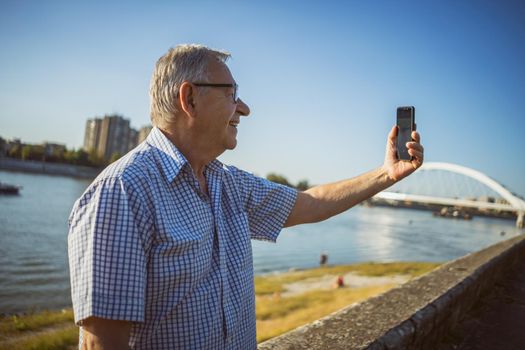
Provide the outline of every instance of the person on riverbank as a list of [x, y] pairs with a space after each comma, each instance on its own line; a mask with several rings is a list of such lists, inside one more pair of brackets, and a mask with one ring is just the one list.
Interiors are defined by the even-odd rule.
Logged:
[[333, 285], [332, 284], [333, 289], [336, 289], [345, 287], [344, 278], [342, 275], [339, 275], [336, 279]]
[[321, 252], [320, 259], [320, 266], [323, 267], [327, 264], [328, 260], [328, 256], [327, 253], [323, 252], [322, 254]]
[[237, 94], [237, 85], [226, 64], [229, 54], [198, 45], [182, 45], [169, 50], [156, 64], [150, 87], [152, 130], [146, 141], [104, 170], [76, 202], [70, 215], [68, 242], [72, 298], [76, 323], [81, 326], [80, 345], [84, 349], [201, 349], [256, 349], [255, 308], [253, 265], [250, 239], [275, 241], [283, 227], [321, 221], [346, 210], [393, 184], [419, 168], [424, 160], [419, 134], [413, 133], [414, 142], [406, 143], [413, 161], [401, 162], [395, 156], [396, 126], [389, 132], [383, 166], [357, 177], [300, 191], [274, 183], [218, 161], [218, 155], [237, 146], [236, 136], [241, 117], [250, 115], [250, 108]]

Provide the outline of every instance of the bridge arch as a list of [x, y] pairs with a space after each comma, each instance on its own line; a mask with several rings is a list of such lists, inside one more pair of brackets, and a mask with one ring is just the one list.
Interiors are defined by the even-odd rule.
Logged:
[[490, 188], [507, 200], [512, 207], [521, 212], [525, 210], [525, 201], [517, 197], [507, 189], [497, 182], [486, 175], [476, 170], [455, 164], [443, 162], [426, 162], [417, 171], [432, 170], [442, 170], [464, 175], [482, 183]]

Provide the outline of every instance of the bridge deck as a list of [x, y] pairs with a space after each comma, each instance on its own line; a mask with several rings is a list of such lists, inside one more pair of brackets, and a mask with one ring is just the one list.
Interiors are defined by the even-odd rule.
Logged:
[[525, 349], [525, 259], [514, 266], [491, 291], [480, 298], [457, 327], [447, 334], [438, 348], [439, 350], [458, 349], [464, 350], [471, 349]]

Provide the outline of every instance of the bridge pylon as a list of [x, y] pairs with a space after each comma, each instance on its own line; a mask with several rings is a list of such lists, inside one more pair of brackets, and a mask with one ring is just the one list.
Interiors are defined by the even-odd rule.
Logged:
[[521, 228], [520, 229], [525, 227], [525, 211], [521, 211], [517, 213], [517, 219], [516, 224], [517, 228]]

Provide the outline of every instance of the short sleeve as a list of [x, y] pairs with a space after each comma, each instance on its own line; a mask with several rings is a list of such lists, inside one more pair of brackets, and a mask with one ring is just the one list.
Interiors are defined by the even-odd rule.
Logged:
[[76, 323], [90, 316], [116, 320], [144, 321], [145, 294], [147, 277], [146, 270], [149, 236], [151, 229], [147, 219], [148, 215], [143, 208], [143, 202], [137, 192], [132, 190], [121, 178], [108, 178], [93, 184], [76, 203], [70, 216], [69, 224], [68, 247], [73, 308]]
[[287, 219], [295, 203], [297, 196], [297, 191], [293, 188], [272, 182], [263, 178], [257, 177], [244, 171], [234, 168], [236, 176], [242, 203], [248, 216], [250, 232], [252, 239], [266, 240], [275, 242]]

